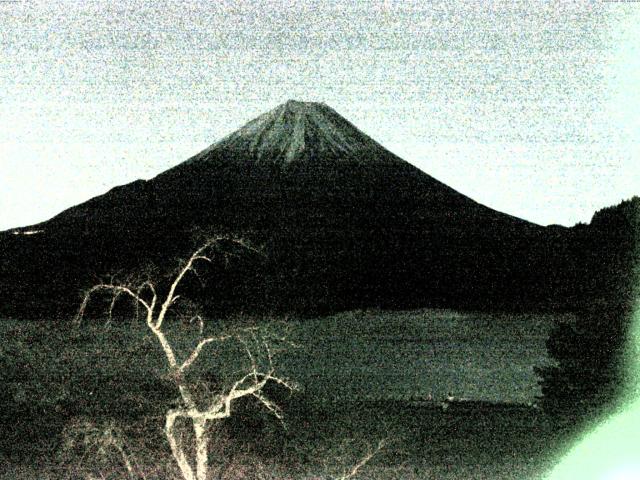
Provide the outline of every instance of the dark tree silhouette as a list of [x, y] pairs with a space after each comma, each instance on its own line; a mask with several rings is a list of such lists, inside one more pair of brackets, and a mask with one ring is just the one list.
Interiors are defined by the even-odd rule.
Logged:
[[640, 198], [636, 197], [617, 206], [601, 210], [595, 214], [590, 225], [577, 227], [574, 245], [580, 253], [575, 265], [575, 294], [581, 306], [575, 322], [558, 324], [552, 331], [547, 342], [548, 353], [556, 365], [536, 369], [542, 390], [541, 404], [545, 410], [553, 414], [560, 423], [566, 426], [579, 426], [584, 421], [592, 419], [615, 405], [623, 390], [625, 382], [624, 355], [632, 316], [639, 261], [640, 229]]

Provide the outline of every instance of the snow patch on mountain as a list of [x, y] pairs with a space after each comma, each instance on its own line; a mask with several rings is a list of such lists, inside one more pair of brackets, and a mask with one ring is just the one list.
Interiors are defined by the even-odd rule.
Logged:
[[348, 160], [397, 162], [401, 160], [358, 129], [331, 108], [322, 103], [295, 101], [291, 100], [256, 118], [210, 147], [203, 154], [220, 149], [248, 154], [258, 162], [277, 161], [285, 164], [317, 158], [329, 158]]

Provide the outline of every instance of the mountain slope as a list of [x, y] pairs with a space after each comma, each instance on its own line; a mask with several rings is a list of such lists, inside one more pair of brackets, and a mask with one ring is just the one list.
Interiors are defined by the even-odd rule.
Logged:
[[77, 300], [76, 291], [95, 280], [95, 274], [135, 270], [148, 262], [164, 265], [190, 248], [194, 231], [223, 232], [244, 236], [263, 246], [268, 260], [260, 264], [238, 264], [226, 271], [218, 268], [208, 290], [198, 299], [221, 311], [313, 311], [375, 306], [399, 308], [435, 305], [462, 308], [535, 308], [553, 303], [550, 291], [562, 291], [561, 279], [553, 273], [564, 260], [557, 253], [564, 234], [561, 229], [547, 229], [484, 207], [395, 156], [325, 105], [290, 101], [264, 114], [202, 152], [150, 180], [133, 182], [72, 208], [45, 222], [26, 230], [43, 230], [35, 235], [3, 234], [0, 242], [5, 253], [0, 268], [0, 294], [12, 301], [0, 307], [0, 313], [68, 311]]

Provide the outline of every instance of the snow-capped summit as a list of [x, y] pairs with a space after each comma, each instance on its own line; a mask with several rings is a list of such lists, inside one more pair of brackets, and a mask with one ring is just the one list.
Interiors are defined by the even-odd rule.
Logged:
[[344, 161], [375, 162], [392, 163], [402, 161], [361, 131], [330, 107], [323, 103], [290, 100], [257, 117], [242, 127], [211, 146], [192, 160], [202, 158], [213, 151], [228, 150], [236, 156], [241, 152], [244, 160], [250, 159], [257, 163], [273, 163], [283, 165], [320, 158]]

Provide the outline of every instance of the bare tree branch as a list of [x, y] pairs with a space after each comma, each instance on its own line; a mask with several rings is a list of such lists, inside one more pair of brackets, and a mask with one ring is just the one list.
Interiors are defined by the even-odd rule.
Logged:
[[204, 329], [204, 320], [202, 316], [200, 315], [194, 315], [189, 321], [189, 323], [192, 323], [197, 320], [198, 322], [199, 328], [199, 332], [202, 336]]
[[183, 371], [189, 368], [198, 358], [203, 348], [208, 344], [214, 342], [221, 342], [227, 340], [232, 337], [229, 335], [225, 335], [217, 337], [209, 337], [199, 341], [195, 348], [188, 357], [182, 364], [179, 368], [180, 371]]
[[156, 327], [159, 328], [161, 327], [167, 312], [174, 300], [176, 290], [187, 273], [193, 269], [193, 266], [196, 261], [207, 261], [211, 263], [211, 259], [204, 254], [204, 252], [216, 244], [223, 240], [228, 240], [235, 241], [224, 236], [218, 236], [209, 240], [194, 252], [184, 265], [180, 268], [174, 280], [171, 284], [167, 295], [162, 305], [156, 321]]
[[370, 449], [364, 457], [359, 461], [347, 472], [341, 476], [335, 480], [348, 480], [356, 476], [360, 470], [362, 468], [375, 456], [384, 448], [386, 444], [386, 440], [382, 439], [384, 440], [380, 440], [376, 448], [372, 450]]
[[[146, 310], [146, 324], [158, 341], [166, 357], [170, 373], [180, 394], [181, 407], [168, 410], [165, 420], [165, 434], [169, 442], [172, 454], [179, 467], [184, 480], [206, 480], [208, 469], [208, 438], [207, 421], [230, 417], [234, 400], [247, 396], [253, 396], [269, 411], [282, 421], [282, 413], [278, 406], [264, 394], [263, 388], [271, 381], [290, 389], [295, 388], [292, 384], [274, 374], [274, 352], [269, 345], [270, 336], [262, 334], [258, 339], [258, 328], [246, 328], [238, 332], [203, 338], [204, 318], [199, 314], [192, 315], [189, 322], [198, 321], [200, 338], [185, 359], [180, 363], [168, 338], [163, 330], [163, 323], [168, 313], [180, 297], [177, 291], [188, 272], [198, 273], [194, 267], [197, 262], [213, 263], [212, 256], [206, 252], [225, 241], [262, 255], [263, 254], [244, 241], [219, 235], [210, 239], [197, 249], [179, 268], [171, 280], [166, 294], [160, 299], [155, 285], [149, 278], [138, 283], [130, 278], [128, 283], [120, 284], [113, 280], [95, 285], [85, 293], [76, 320], [81, 321], [90, 300], [95, 293], [103, 291], [113, 294], [109, 307], [108, 314], [111, 319], [116, 302], [121, 295], [127, 295], [135, 302], [137, 318], [140, 305]], [[209, 344], [223, 342], [234, 338], [242, 344], [249, 360], [249, 369], [227, 389], [215, 395], [206, 402], [201, 401], [201, 393], [186, 378], [185, 372], [199, 359], [203, 351]], [[176, 430], [176, 424], [181, 418], [191, 422], [195, 436], [195, 470], [191, 463]], [[224, 252], [224, 258], [233, 253]], [[190, 308], [189, 302], [185, 302], [186, 308]], [[279, 341], [284, 339], [272, 336]]]
[[150, 312], [150, 305], [128, 287], [122, 285], [110, 284], [106, 284], [102, 283], [94, 286], [86, 292], [82, 303], [76, 318], [76, 322], [80, 323], [82, 319], [87, 306], [93, 294], [99, 291], [110, 291], [115, 295], [119, 295], [123, 293], [128, 295], [136, 302], [144, 306], [147, 311]]
[[283, 420], [282, 412], [278, 405], [275, 404], [259, 391], [252, 395], [265, 406], [275, 417], [281, 421]]

